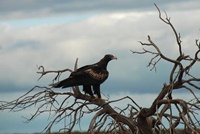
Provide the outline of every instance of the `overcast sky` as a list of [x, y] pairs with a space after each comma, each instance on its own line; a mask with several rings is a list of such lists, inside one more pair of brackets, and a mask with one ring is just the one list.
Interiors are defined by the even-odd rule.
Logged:
[[[15, 97], [21, 93], [27, 91], [35, 85], [47, 85], [51, 83], [54, 76], [48, 75], [42, 78], [38, 83], [37, 66], [43, 65], [48, 70], [53, 70], [69, 68], [73, 68], [76, 58], [79, 58], [79, 67], [88, 64], [92, 64], [100, 60], [105, 54], [110, 53], [117, 56], [118, 60], [109, 62], [108, 68], [110, 75], [108, 79], [102, 86], [101, 91], [107, 95], [116, 95], [122, 93], [126, 93], [123, 95], [136, 94], [141, 94], [141, 95], [158, 93], [162, 87], [164, 82], [168, 82], [171, 65], [162, 61], [158, 65], [157, 72], [152, 71], [146, 67], [152, 55], [133, 55], [130, 50], [141, 52], [142, 48], [139, 41], [147, 42], [147, 35], [151, 36], [153, 41], [160, 47], [162, 52], [168, 56], [174, 58], [177, 56], [177, 45], [175, 45], [175, 39], [169, 26], [162, 23], [158, 18], [158, 13], [154, 5], [154, 2], [160, 7], [161, 11], [166, 11], [177, 31], [181, 33], [183, 44], [183, 50], [185, 54], [193, 54], [195, 51], [195, 39], [198, 39], [200, 34], [200, 15], [199, 0], [170, 0], [166, 1], [152, 0], [101, 0], [97, 1], [91, 0], [58, 0], [60, 1], [50, 0], [43, 1], [35, 0], [20, 0], [16, 1], [10, 0], [0, 0], [0, 52], [1, 64], [0, 69], [1, 73], [0, 78], [0, 95], [5, 96], [11, 95]], [[6, 128], [12, 121], [8, 120], [3, 128], [5, 132], [23, 132], [24, 124], [14, 129]], [[0, 113], [0, 117], [9, 115], [6, 113]], [[13, 115], [12, 119], [20, 116], [21, 115]], [[66, 73], [62, 78], [66, 77], [70, 74]], [[195, 67], [194, 69], [196, 74], [199, 74]], [[17, 125], [20, 121], [14, 121]]]

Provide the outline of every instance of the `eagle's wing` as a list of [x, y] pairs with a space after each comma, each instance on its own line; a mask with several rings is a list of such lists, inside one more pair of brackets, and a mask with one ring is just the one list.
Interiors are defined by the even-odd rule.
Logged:
[[106, 80], [108, 76], [108, 71], [99, 66], [98, 67], [95, 63], [94, 65], [89, 65], [82, 67], [75, 71], [71, 73], [70, 77], [72, 78], [75, 77], [83, 77], [90, 80], [95, 80], [98, 82], [91, 85], [94, 85], [100, 83], [102, 83], [102, 81]]
[[93, 65], [88, 65], [84, 66], [71, 73], [70, 76], [78, 76], [85, 75], [87, 73], [85, 72], [88, 68], [89, 69], [93, 67]]

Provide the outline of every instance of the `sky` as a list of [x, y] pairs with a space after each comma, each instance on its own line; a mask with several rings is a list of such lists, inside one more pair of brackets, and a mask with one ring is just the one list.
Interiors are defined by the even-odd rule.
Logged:
[[[68, 68], [73, 68], [76, 58], [79, 58], [78, 67], [98, 62], [105, 54], [112, 54], [118, 57], [118, 60], [110, 62], [108, 66], [109, 76], [108, 80], [102, 84], [101, 91], [103, 94], [113, 96], [114, 99], [122, 94], [125, 96], [132, 95], [139, 101], [138, 95], [145, 97], [149, 96], [148, 101], [141, 102], [141, 106], [149, 106], [157, 94], [161, 89], [164, 83], [168, 83], [170, 70], [173, 66], [164, 61], [160, 61], [157, 67], [157, 71], [151, 71], [147, 66], [152, 55], [140, 55], [132, 54], [130, 50], [137, 51], [141, 51], [142, 47], [138, 41], [147, 42], [147, 35], [150, 35], [152, 39], [160, 48], [165, 55], [173, 58], [177, 58], [177, 45], [171, 29], [158, 19], [158, 13], [154, 5], [155, 2], [162, 11], [166, 11], [172, 22], [179, 33], [181, 33], [184, 53], [193, 55], [196, 49], [195, 44], [195, 39], [199, 39], [200, 31], [200, 23], [199, 10], [200, 1], [196, 0], [170, 0], [166, 1], [152, 0], [153, 1], [145, 0], [98, 0], [58, 0], [60, 1], [50, 0], [43, 1], [35, 0], [20, 0], [16, 1], [0, 0], [0, 29], [1, 33], [0, 40], [0, 57], [1, 61], [0, 72], [0, 93], [1, 99], [8, 100], [16, 98], [36, 85], [46, 85], [50, 84], [55, 76], [51, 75], [44, 76], [40, 81], [36, 81], [39, 77], [37, 67], [41, 65], [47, 70], [58, 70]], [[21, 116], [25, 114], [30, 115], [29, 111], [18, 113], [13, 113], [5, 111], [0, 113], [0, 129], [3, 133], [22, 132], [26, 132], [32, 128], [31, 132], [43, 130], [39, 124], [45, 117], [39, 119], [29, 124], [24, 124]], [[62, 78], [68, 77], [69, 73], [64, 73]], [[196, 67], [193, 74], [199, 74]]]

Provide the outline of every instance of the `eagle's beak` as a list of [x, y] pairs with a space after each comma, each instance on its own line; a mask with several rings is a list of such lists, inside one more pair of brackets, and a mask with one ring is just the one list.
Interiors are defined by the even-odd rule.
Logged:
[[115, 55], [114, 57], [113, 55], [112, 60], [116, 59], [117, 61], [117, 57]]

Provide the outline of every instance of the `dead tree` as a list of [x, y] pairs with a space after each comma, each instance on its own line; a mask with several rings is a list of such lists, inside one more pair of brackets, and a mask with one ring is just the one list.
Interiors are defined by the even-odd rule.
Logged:
[[[145, 47], [142, 52], [131, 51], [135, 54], [149, 54], [153, 55], [148, 65], [151, 69], [156, 69], [156, 65], [162, 60], [163, 60], [173, 65], [173, 67], [170, 73], [169, 82], [164, 84], [162, 90], [154, 101], [150, 108], [143, 108], [138, 115], [138, 123], [142, 125], [147, 123], [147, 117], [154, 116], [157, 120], [154, 125], [155, 126], [159, 124], [170, 133], [176, 133], [175, 128], [180, 124], [184, 124], [185, 129], [189, 129], [191, 133], [198, 133], [197, 129], [200, 125], [199, 120], [196, 115], [200, 109], [200, 98], [196, 94], [200, 89], [199, 83], [200, 81], [200, 77], [195, 75], [191, 73], [192, 67], [197, 66], [197, 64], [200, 60], [198, 56], [200, 49], [200, 42], [196, 39], [196, 51], [193, 56], [184, 54], [182, 47], [182, 43], [180, 34], [176, 30], [167, 14], [165, 12], [165, 18], [163, 18], [160, 9], [155, 5], [158, 11], [159, 15], [159, 19], [171, 28], [174, 34], [176, 40], [176, 44], [178, 48], [178, 57], [175, 59], [168, 57], [162, 53], [157, 44], [153, 42], [150, 36], [148, 36], [148, 43], [139, 42]], [[181, 90], [179, 91], [185, 90], [189, 91], [193, 96], [193, 99], [189, 102], [185, 102], [184, 98], [180, 99], [173, 99], [173, 90]], [[162, 124], [162, 118], [166, 118], [169, 123], [170, 128], [166, 128], [164, 124]], [[174, 116], [174, 109], [178, 112], [178, 115]], [[154, 49], [153, 51], [145, 48], [150, 47]], [[172, 110], [172, 106], [176, 107]], [[149, 129], [151, 129], [151, 125], [150, 127]]]
[[[200, 99], [196, 94], [200, 89], [199, 82], [200, 78], [191, 73], [192, 67], [196, 66], [200, 60], [198, 56], [200, 49], [200, 42], [196, 40], [197, 49], [193, 56], [183, 54], [181, 37], [172, 24], [169, 17], [166, 15], [164, 19], [159, 9], [155, 4], [159, 14], [159, 19], [171, 28], [176, 39], [176, 44], [178, 47], [178, 56], [175, 60], [163, 54], [158, 45], [148, 36], [148, 43], [139, 42], [144, 47], [142, 52], [134, 51], [131, 50], [133, 54], [150, 54], [153, 56], [150, 61], [148, 66], [153, 70], [160, 61], [165, 61], [173, 65], [170, 74], [169, 83], [164, 83], [161, 91], [155, 99], [151, 106], [148, 108], [143, 108], [136, 103], [132, 98], [128, 96], [115, 100], [105, 100], [94, 98], [84, 94], [82, 94], [78, 87], [72, 87], [71, 91], [64, 90], [62, 91], [56, 91], [49, 87], [36, 86], [17, 99], [9, 102], [0, 101], [0, 110], [9, 110], [15, 112], [24, 110], [30, 107], [36, 107], [36, 109], [31, 116], [32, 117], [27, 118], [27, 123], [46, 113], [49, 115], [49, 119], [51, 119], [44, 130], [49, 133], [54, 125], [59, 122], [64, 121], [64, 127], [58, 131], [72, 132], [76, 124], [81, 124], [81, 119], [88, 114], [95, 113], [88, 126], [88, 133], [94, 134], [102, 131], [106, 133], [121, 133], [138, 134], [169, 133], [173, 134], [178, 132], [176, 128], [179, 124], [184, 124], [184, 131], [189, 130], [191, 133], [198, 134], [198, 128], [200, 125], [200, 119], [198, 119], [197, 115], [200, 109]], [[193, 95], [193, 99], [187, 103], [183, 98], [173, 99], [173, 92], [176, 90], [186, 90]], [[54, 80], [58, 80], [61, 74], [67, 71], [73, 72], [69, 69], [50, 71], [46, 71], [44, 67], [40, 65], [38, 74], [42, 75], [39, 79], [48, 74], [53, 73], [57, 74]], [[128, 102], [126, 106], [122, 108], [118, 107], [112, 107], [110, 104], [125, 100]], [[168, 120], [168, 128], [164, 122], [163, 124], [163, 119]], [[74, 69], [75, 71], [77, 68], [77, 60]], [[148, 47], [154, 48], [149, 50]], [[176, 112], [179, 114], [174, 114]]]

